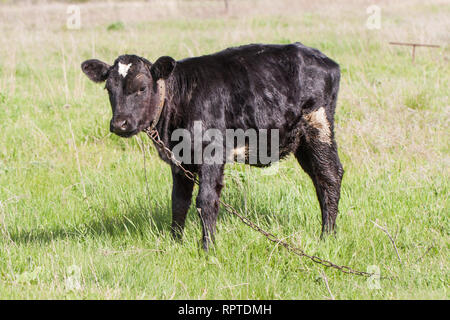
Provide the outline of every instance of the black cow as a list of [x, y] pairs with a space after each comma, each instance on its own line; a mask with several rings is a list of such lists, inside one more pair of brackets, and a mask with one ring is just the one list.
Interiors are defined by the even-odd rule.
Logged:
[[[178, 142], [171, 139], [172, 133], [181, 127], [194, 135], [194, 122], [200, 121], [203, 130], [214, 128], [223, 133], [227, 129], [278, 130], [279, 143], [278, 150], [280, 159], [293, 152], [302, 167], [311, 178], [315, 186], [322, 213], [322, 234], [333, 231], [337, 215], [343, 169], [339, 159], [334, 134], [334, 118], [340, 78], [339, 65], [319, 51], [305, 46], [300, 43], [285, 45], [253, 44], [227, 49], [214, 54], [190, 58], [178, 61], [166, 56], [160, 58], [154, 63], [135, 55], [123, 55], [118, 57], [112, 66], [96, 59], [84, 61], [81, 66], [84, 73], [95, 82], [106, 82], [113, 113], [109, 130], [123, 137], [131, 137], [153, 124], [166, 145], [173, 149]], [[223, 185], [224, 163], [184, 163], [185, 167], [198, 175], [200, 185], [196, 203], [202, 221], [203, 231], [203, 245], [206, 250], [213, 241], [219, 206], [219, 199]], [[173, 165], [162, 151], [158, 149], [161, 158], [172, 165], [173, 188], [172, 193], [172, 233], [177, 238], [181, 237], [193, 190], [193, 182], [188, 179]], [[246, 139], [246, 151], [248, 160], [248, 143]], [[264, 165], [259, 161], [254, 165]], [[190, 151], [194, 153], [194, 145]]]

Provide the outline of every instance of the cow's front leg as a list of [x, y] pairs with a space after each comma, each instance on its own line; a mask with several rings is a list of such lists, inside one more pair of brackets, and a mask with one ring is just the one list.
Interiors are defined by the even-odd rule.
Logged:
[[177, 172], [173, 167], [172, 170], [173, 183], [172, 194], [172, 224], [171, 228], [172, 234], [175, 239], [180, 240], [182, 236], [186, 217], [191, 201], [194, 183], [193, 181], [187, 178], [181, 173]]
[[200, 167], [199, 174], [199, 191], [196, 202], [199, 215], [202, 223], [203, 231], [203, 235], [202, 240], [203, 248], [207, 251], [214, 241], [214, 236], [216, 227], [216, 223], [219, 209], [219, 199], [223, 184], [224, 165], [207, 165], [205, 164]]

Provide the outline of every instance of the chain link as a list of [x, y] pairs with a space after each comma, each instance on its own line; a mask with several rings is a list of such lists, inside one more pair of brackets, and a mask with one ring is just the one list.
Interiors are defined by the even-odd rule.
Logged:
[[[238, 217], [243, 223], [264, 236], [270, 241], [287, 249], [288, 251], [301, 257], [305, 257], [322, 266], [336, 269], [344, 273], [367, 277], [373, 276], [376, 274], [367, 272], [356, 270], [344, 265], [338, 265], [332, 262], [313, 255], [309, 255], [302, 249], [280, 239], [279, 239], [274, 235], [266, 231], [246, 217], [242, 216], [235, 208], [221, 200], [219, 200], [226, 210], [228, 212]], [[199, 186], [199, 182], [196, 175], [183, 167], [181, 162], [175, 158], [175, 156], [171, 150], [167, 147], [165, 145], [161, 139], [156, 129], [145, 129], [144, 131], [152, 141], [154, 141], [156, 145], [160, 147], [171, 162], [183, 172], [185, 176]]]

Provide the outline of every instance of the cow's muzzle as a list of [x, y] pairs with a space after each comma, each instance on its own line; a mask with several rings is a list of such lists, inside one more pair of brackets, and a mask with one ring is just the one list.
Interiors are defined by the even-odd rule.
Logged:
[[129, 137], [137, 133], [138, 132], [137, 127], [133, 120], [126, 116], [120, 115], [116, 116], [114, 116], [110, 123], [110, 131], [122, 137]]

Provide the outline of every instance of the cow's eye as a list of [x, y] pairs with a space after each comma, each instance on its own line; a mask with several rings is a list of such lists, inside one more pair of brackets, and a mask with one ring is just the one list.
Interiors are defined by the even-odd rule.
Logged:
[[141, 92], [144, 92], [146, 89], [146, 87], [142, 87], [138, 90]]

